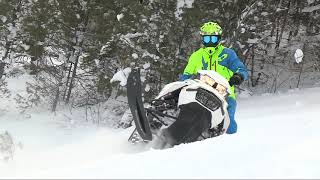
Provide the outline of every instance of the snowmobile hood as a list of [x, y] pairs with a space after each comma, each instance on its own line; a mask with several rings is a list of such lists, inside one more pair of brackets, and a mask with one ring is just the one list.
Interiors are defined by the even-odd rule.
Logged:
[[172, 91], [179, 89], [183, 87], [191, 84], [193, 80], [186, 80], [184, 81], [179, 81], [170, 83], [164, 86], [164, 87], [159, 94], [155, 99], [158, 99], [170, 92], [174, 92]]

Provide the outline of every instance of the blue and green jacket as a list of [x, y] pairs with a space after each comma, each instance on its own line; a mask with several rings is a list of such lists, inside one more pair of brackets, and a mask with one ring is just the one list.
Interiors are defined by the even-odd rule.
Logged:
[[[234, 73], [240, 73], [243, 77], [245, 81], [248, 77], [247, 69], [238, 57], [234, 50], [227, 48], [220, 44], [216, 48], [212, 47], [204, 47], [199, 49], [193, 53], [190, 57], [187, 65], [180, 80], [185, 80], [190, 78], [191, 76], [196, 74], [200, 70], [213, 70], [217, 72], [224, 77], [229, 81], [231, 77], [232, 77]], [[231, 97], [235, 99], [236, 97], [234, 87], [232, 85], [231, 90], [230, 98]]]

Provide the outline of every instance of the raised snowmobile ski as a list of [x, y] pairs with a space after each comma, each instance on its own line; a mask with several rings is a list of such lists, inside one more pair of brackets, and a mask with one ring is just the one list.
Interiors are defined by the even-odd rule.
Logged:
[[141, 84], [140, 73], [140, 69], [133, 69], [129, 76], [127, 80], [127, 91], [128, 101], [129, 107], [132, 113], [133, 118], [136, 128], [135, 130], [129, 138], [128, 140], [131, 141], [135, 139], [134, 141], [139, 141], [135, 138], [138, 132], [143, 141], [151, 141], [152, 139], [152, 135], [149, 122], [146, 116], [146, 113], [143, 105], [142, 98]]

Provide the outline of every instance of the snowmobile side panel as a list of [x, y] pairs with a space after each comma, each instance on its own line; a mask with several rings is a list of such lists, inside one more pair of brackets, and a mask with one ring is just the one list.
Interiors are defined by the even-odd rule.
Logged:
[[128, 102], [130, 110], [132, 114], [133, 118], [136, 128], [137, 131], [143, 140], [147, 141], [151, 141], [152, 139], [152, 135], [148, 119], [147, 119], [145, 110], [143, 105], [142, 98], [141, 84], [140, 73], [139, 69], [133, 69], [131, 73], [129, 75], [127, 82], [127, 90]]
[[190, 85], [192, 82], [192, 80], [187, 80], [185, 81], [179, 81], [170, 83], [164, 86], [164, 87], [159, 94], [155, 99], [159, 99], [165, 95], [169, 93], [182, 88], [183, 87]]

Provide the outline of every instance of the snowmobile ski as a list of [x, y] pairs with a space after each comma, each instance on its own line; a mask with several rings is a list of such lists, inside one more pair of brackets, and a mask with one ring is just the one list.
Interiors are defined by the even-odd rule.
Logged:
[[[142, 98], [141, 82], [140, 75], [140, 69], [133, 69], [131, 73], [129, 75], [127, 81], [127, 90], [128, 102], [130, 110], [132, 114], [133, 118], [136, 128], [136, 130], [143, 140], [144, 141], [151, 141], [152, 139], [152, 133], [151, 131], [149, 122], [146, 115], [146, 112], [143, 105]], [[129, 140], [130, 142], [130, 137]]]

